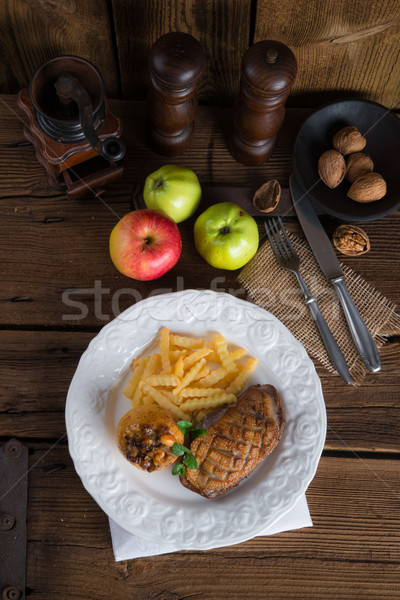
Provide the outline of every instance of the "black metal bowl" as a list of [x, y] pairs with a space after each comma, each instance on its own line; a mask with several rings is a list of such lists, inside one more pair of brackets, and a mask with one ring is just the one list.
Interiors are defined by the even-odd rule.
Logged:
[[[301, 187], [308, 192], [315, 204], [324, 212], [346, 221], [366, 221], [378, 219], [400, 207], [400, 119], [388, 109], [376, 103], [360, 100], [344, 100], [324, 106], [311, 115], [303, 124], [296, 139], [293, 160], [294, 173]], [[367, 140], [367, 145], [363, 151], [371, 156], [374, 163], [374, 172], [380, 173], [387, 182], [387, 194], [380, 200], [369, 203], [361, 203], [353, 201], [346, 195], [350, 185], [345, 179], [336, 189], [330, 189], [320, 179], [318, 173], [318, 160], [321, 154], [332, 147], [332, 136], [342, 128], [349, 125], [357, 127]]]

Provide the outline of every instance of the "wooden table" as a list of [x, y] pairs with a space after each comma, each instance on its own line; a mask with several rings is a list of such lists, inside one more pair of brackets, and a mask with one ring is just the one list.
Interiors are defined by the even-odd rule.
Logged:
[[[183, 256], [176, 267], [157, 282], [136, 283], [119, 274], [110, 262], [107, 239], [118, 218], [130, 210], [133, 196], [148, 173], [169, 161], [152, 153], [146, 145], [143, 103], [113, 102], [114, 111], [123, 118], [128, 149], [123, 180], [110, 186], [102, 202], [92, 197], [80, 202], [68, 200], [63, 194], [48, 188], [44, 171], [22, 133], [22, 117], [13, 96], [3, 96], [0, 103], [1, 293], [1, 380], [0, 433], [2, 443], [14, 436], [29, 447], [29, 493], [28, 497], [26, 597], [39, 600], [96, 599], [174, 600], [192, 598], [208, 600], [277, 599], [379, 599], [400, 597], [400, 512], [399, 457], [400, 405], [399, 335], [391, 338], [382, 350], [382, 373], [367, 375], [361, 387], [349, 387], [316, 363], [326, 401], [328, 420], [326, 445], [316, 476], [306, 492], [314, 527], [251, 540], [240, 545], [201, 552], [191, 551], [114, 563], [107, 517], [84, 489], [68, 454], [64, 420], [65, 395], [79, 359], [91, 339], [115, 314], [156, 289], [209, 288], [220, 277], [218, 289], [243, 296], [236, 280], [237, 273], [212, 270], [197, 254], [192, 242], [192, 220], [182, 224]], [[173, 161], [194, 168], [202, 184], [212, 186], [213, 198], [226, 198], [226, 185], [242, 187], [245, 196], [272, 175], [286, 187], [291, 166], [291, 149], [299, 125], [310, 112], [302, 108], [289, 111], [271, 162], [261, 167], [245, 167], [236, 163], [227, 151], [222, 132], [229, 123], [229, 111], [202, 107], [199, 111], [194, 142], [185, 155]], [[393, 301], [398, 301], [400, 290], [400, 211], [365, 226], [373, 247], [366, 256], [343, 260]], [[88, 309], [83, 319], [72, 320], [78, 309], [63, 303], [64, 292], [72, 289]], [[96, 298], [93, 288], [100, 284], [108, 290]]]

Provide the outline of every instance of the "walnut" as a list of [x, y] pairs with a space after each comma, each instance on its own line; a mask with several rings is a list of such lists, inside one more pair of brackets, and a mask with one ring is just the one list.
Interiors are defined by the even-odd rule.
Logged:
[[347, 172], [346, 173], [346, 179], [351, 183], [352, 183], [361, 176], [369, 172], [372, 172], [374, 168], [373, 162], [369, 155], [361, 152], [357, 152], [349, 155], [346, 161]]
[[279, 202], [281, 195], [281, 187], [279, 183], [276, 179], [272, 179], [263, 184], [255, 193], [253, 199], [253, 204], [260, 212], [268, 213], [274, 210], [277, 206]]
[[337, 187], [344, 179], [346, 172], [346, 165], [344, 157], [337, 151], [332, 149], [323, 153], [320, 157], [318, 163], [318, 173], [323, 182], [332, 189]]
[[357, 178], [351, 186], [346, 195], [353, 200], [362, 203], [367, 203], [376, 201], [385, 196], [387, 189], [386, 183], [384, 179], [379, 173], [369, 172]]
[[364, 230], [359, 227], [352, 225], [339, 225], [333, 235], [333, 243], [337, 250], [343, 254], [349, 256], [356, 256], [364, 254], [370, 250], [370, 242], [368, 237]]
[[344, 155], [348, 154], [362, 151], [366, 145], [366, 140], [357, 128], [353, 126], [347, 126], [336, 133], [333, 138], [332, 142], [335, 149], [339, 152]]

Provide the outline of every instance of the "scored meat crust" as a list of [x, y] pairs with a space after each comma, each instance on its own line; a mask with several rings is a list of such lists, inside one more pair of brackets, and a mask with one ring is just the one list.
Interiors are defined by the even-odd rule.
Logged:
[[206, 435], [194, 439], [190, 445], [190, 450], [197, 459], [198, 468], [194, 469], [187, 468], [185, 476], [180, 478], [181, 483], [189, 489], [207, 498], [214, 498], [226, 493], [236, 486], [253, 471], [276, 446], [281, 438], [284, 426], [283, 409], [278, 391], [271, 385], [253, 385], [240, 395], [236, 404], [218, 413], [217, 419], [208, 429]]

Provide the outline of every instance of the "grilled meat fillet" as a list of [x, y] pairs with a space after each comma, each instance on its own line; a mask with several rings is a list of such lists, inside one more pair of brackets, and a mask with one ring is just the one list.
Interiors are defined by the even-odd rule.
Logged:
[[283, 412], [279, 394], [272, 385], [253, 385], [240, 395], [236, 404], [218, 412], [216, 421], [209, 427], [206, 435], [194, 439], [190, 445], [190, 449], [198, 461], [198, 469], [186, 469], [186, 475], [179, 480], [185, 487], [207, 498], [213, 498], [225, 494], [247, 477], [277, 445], [282, 435], [284, 424]]

